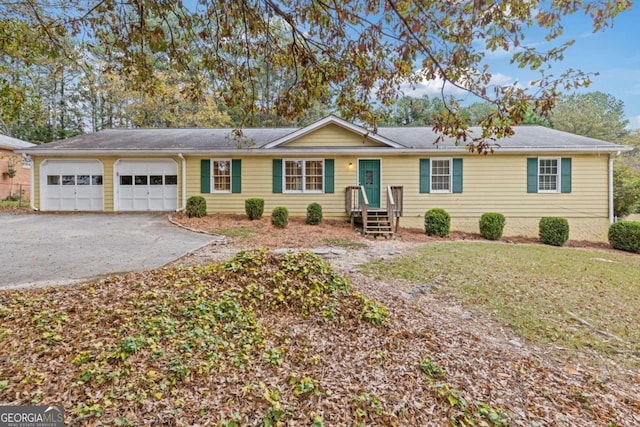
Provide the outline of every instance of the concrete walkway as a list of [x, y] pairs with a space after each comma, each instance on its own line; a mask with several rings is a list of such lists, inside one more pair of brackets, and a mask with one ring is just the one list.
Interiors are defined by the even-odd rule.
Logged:
[[166, 213], [152, 214], [23, 214], [17, 215], [0, 213], [0, 289], [33, 286], [65, 284], [77, 282], [108, 274], [157, 268], [170, 262], [215, 240], [214, 236], [191, 232], [169, 224]]

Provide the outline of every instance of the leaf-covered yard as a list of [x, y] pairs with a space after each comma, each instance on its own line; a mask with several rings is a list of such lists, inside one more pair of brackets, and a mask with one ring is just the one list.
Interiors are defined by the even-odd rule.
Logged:
[[463, 322], [455, 302], [400, 294], [391, 283], [380, 283], [355, 272], [350, 282], [312, 254], [274, 255], [263, 251], [241, 252], [231, 261], [203, 266], [175, 267], [113, 277], [83, 286], [0, 292], [0, 402], [6, 404], [59, 403], [65, 406], [68, 421], [76, 425], [307, 425], [312, 426], [397, 425], [629, 425], [640, 423], [640, 408], [637, 372], [610, 375], [579, 363], [571, 364], [548, 357], [544, 349], [514, 347], [508, 343], [509, 332], [497, 327], [490, 336], [491, 322], [480, 317]]

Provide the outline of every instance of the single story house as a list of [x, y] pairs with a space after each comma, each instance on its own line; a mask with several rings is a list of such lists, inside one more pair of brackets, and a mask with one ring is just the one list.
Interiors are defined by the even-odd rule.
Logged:
[[45, 211], [172, 211], [184, 209], [188, 197], [198, 195], [206, 199], [208, 213], [244, 213], [244, 200], [257, 197], [265, 199], [265, 214], [277, 206], [286, 206], [292, 216], [304, 216], [309, 202], [321, 203], [325, 218], [345, 218], [389, 212], [391, 216], [401, 216], [402, 226], [423, 227], [424, 214], [429, 208], [442, 207], [451, 213], [453, 230], [477, 232], [479, 217], [486, 212], [501, 212], [507, 219], [505, 235], [537, 236], [539, 219], [544, 216], [566, 217], [570, 224], [570, 238], [606, 241], [608, 228], [613, 219], [613, 158], [627, 147], [537, 126], [519, 126], [513, 137], [499, 142], [501, 146], [491, 155], [473, 154], [449, 140], [434, 145], [437, 136], [431, 129], [422, 127], [379, 128], [376, 134], [332, 115], [303, 128], [193, 129], [114, 129], [75, 137], [21, 150], [32, 157], [33, 208]]
[[28, 199], [30, 196], [31, 158], [27, 155], [16, 154], [15, 150], [36, 146], [34, 144], [4, 135], [0, 135], [0, 200], [4, 200], [11, 195], [19, 195], [22, 190], [23, 199]]

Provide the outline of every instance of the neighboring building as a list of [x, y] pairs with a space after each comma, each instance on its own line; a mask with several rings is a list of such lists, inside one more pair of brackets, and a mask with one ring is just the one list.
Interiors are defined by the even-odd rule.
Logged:
[[[31, 165], [31, 158], [27, 155], [18, 154], [14, 152], [16, 150], [36, 146], [34, 144], [0, 134], [0, 200], [4, 200], [11, 195], [19, 195], [21, 190], [24, 200], [29, 199], [31, 192], [30, 187]], [[14, 175], [12, 180], [11, 174]]]
[[41, 210], [116, 211], [170, 211], [183, 209], [188, 196], [201, 195], [206, 199], [208, 212], [244, 213], [244, 200], [251, 197], [263, 197], [267, 214], [276, 206], [286, 206], [292, 216], [305, 216], [308, 203], [319, 202], [326, 218], [345, 218], [362, 213], [360, 185], [366, 194], [369, 212], [387, 210], [390, 195], [395, 195], [395, 208], [402, 216], [402, 226], [423, 227], [423, 214], [432, 207], [444, 207], [452, 216], [452, 229], [477, 233], [479, 217], [485, 212], [501, 212], [507, 219], [505, 235], [537, 236], [539, 219], [543, 216], [561, 216], [570, 220], [571, 238], [605, 241], [612, 216], [612, 159], [626, 147], [537, 126], [516, 127], [515, 136], [503, 141], [493, 156], [473, 154], [449, 140], [434, 146], [436, 135], [428, 128], [380, 128], [376, 135], [356, 125], [331, 116], [303, 128], [241, 129], [143, 129], [109, 130], [46, 144], [20, 151], [32, 155], [34, 188], [33, 206]]

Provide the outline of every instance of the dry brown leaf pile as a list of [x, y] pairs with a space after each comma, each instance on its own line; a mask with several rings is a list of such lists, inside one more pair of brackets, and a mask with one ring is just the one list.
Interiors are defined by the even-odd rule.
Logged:
[[[382, 283], [350, 271], [351, 290], [346, 289], [342, 278], [311, 254], [285, 256], [254, 252], [241, 254], [233, 261], [209, 266], [173, 267], [113, 277], [83, 286], [0, 292], [0, 404], [63, 404], [72, 425], [218, 425], [399, 426], [464, 425], [640, 426], [640, 372], [582, 355], [567, 359], [554, 350], [517, 342], [517, 337], [489, 319], [463, 310], [447, 296], [407, 287], [400, 283]], [[352, 231], [349, 224], [324, 222], [316, 229], [294, 219], [286, 230], [272, 229], [267, 220], [249, 222], [242, 217], [214, 216], [200, 221], [183, 221], [193, 228], [208, 229], [254, 227], [259, 231], [242, 246], [301, 247], [324, 246], [327, 238], [372, 244]], [[410, 231], [400, 239], [425, 239]]]

